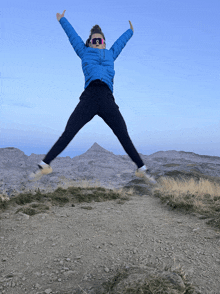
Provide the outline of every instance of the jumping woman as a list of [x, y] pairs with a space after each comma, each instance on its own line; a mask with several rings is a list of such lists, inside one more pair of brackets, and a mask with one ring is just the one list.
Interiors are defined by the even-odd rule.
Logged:
[[133, 162], [137, 165], [136, 176], [145, 178], [151, 183], [156, 183], [155, 179], [151, 176], [149, 169], [144, 164], [133, 144], [128, 133], [126, 124], [119, 110], [119, 106], [115, 102], [113, 94], [113, 81], [115, 73], [114, 68], [114, 62], [128, 41], [132, 37], [134, 30], [130, 21], [130, 28], [114, 43], [110, 49], [106, 49], [106, 44], [105, 37], [100, 27], [96, 25], [91, 29], [91, 33], [85, 44], [68, 21], [64, 16], [65, 9], [62, 14], [56, 13], [57, 20], [58, 20], [68, 37], [70, 42], [76, 53], [82, 59], [82, 68], [85, 78], [85, 87], [79, 99], [80, 101], [69, 118], [65, 130], [44, 158], [38, 165], [37, 170], [29, 175], [29, 181], [39, 180], [44, 175], [49, 174], [53, 171], [49, 163], [53, 160], [64, 150], [81, 128], [91, 120], [96, 115], [100, 116], [111, 129], [117, 137], [126, 152]]

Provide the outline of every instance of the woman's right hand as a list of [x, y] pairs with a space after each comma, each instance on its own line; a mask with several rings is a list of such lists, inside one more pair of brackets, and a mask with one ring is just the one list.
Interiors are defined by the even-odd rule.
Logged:
[[58, 12], [56, 15], [58, 21], [60, 21], [61, 18], [64, 17], [64, 14], [66, 10], [64, 10], [61, 16]]

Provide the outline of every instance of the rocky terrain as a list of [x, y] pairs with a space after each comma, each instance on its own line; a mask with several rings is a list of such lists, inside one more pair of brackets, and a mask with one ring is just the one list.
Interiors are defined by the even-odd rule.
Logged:
[[[122, 293], [125, 286], [144, 280], [154, 273], [163, 278], [169, 283], [170, 294], [219, 294], [220, 284], [220, 233], [206, 225], [205, 219], [200, 219], [196, 216], [174, 211], [162, 204], [159, 200], [148, 193], [151, 187], [135, 175], [136, 166], [127, 155], [116, 155], [104, 149], [95, 143], [89, 150], [80, 156], [57, 158], [50, 164], [54, 172], [45, 176], [38, 182], [28, 182], [27, 177], [37, 166], [44, 156], [33, 154], [27, 156], [20, 150], [12, 147], [0, 149], [0, 193], [12, 198], [21, 192], [38, 190], [49, 192], [53, 191], [59, 186], [67, 188], [72, 184], [83, 179], [94, 181], [98, 180], [105, 188], [136, 187], [142, 188], [141, 193], [136, 193], [127, 201], [122, 202], [113, 200], [101, 202], [91, 202], [88, 207], [85, 203], [67, 204], [62, 207], [56, 206], [50, 206], [48, 211], [31, 216], [21, 212], [17, 213], [18, 206], [0, 213], [0, 294], [89, 294], [105, 293], [102, 284], [111, 279], [115, 284], [111, 294]], [[220, 157], [204, 156], [189, 152], [165, 151], [167, 152], [157, 152], [149, 156], [140, 154], [146, 166], [150, 168], [156, 179], [162, 176], [189, 178], [202, 178], [218, 181], [220, 176]], [[188, 292], [185, 277], [195, 286], [195, 292]], [[128, 272], [126, 277], [115, 273], [123, 267]], [[184, 275], [176, 272], [177, 268], [182, 268]]]
[[[97, 180], [103, 185], [108, 188], [114, 187], [119, 188], [129, 184], [133, 180], [138, 178], [134, 175], [137, 167], [131, 160], [128, 155], [117, 155], [104, 149], [95, 142], [91, 148], [87, 150], [84, 154], [72, 158], [68, 157], [58, 157], [50, 163], [54, 172], [43, 177], [37, 182], [29, 182], [27, 178], [29, 173], [33, 172], [37, 168], [37, 164], [44, 158], [45, 154], [32, 154], [29, 156], [25, 155], [21, 150], [12, 147], [4, 148], [0, 148], [0, 194], [4, 194], [11, 198], [21, 192], [34, 191], [38, 188], [42, 191], [48, 192], [54, 190], [59, 186], [66, 187], [71, 186], [71, 183], [85, 179], [94, 182]], [[173, 150], [171, 151], [162, 151], [149, 155], [144, 155], [140, 153], [142, 159], [146, 166], [150, 168], [156, 179], [161, 176], [184, 177], [192, 177], [196, 179], [203, 178], [219, 180], [220, 174], [220, 157], [214, 156], [199, 155], [191, 152], [177, 151]]]

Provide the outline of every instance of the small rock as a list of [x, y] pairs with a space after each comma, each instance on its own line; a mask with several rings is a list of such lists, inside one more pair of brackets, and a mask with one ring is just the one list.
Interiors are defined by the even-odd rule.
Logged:
[[137, 252], [137, 248], [134, 248], [133, 250], [133, 254], [136, 254]]
[[106, 271], [104, 272], [107, 272], [108, 274], [109, 270], [106, 266], [104, 270]]
[[30, 216], [21, 212], [18, 212], [19, 216], [23, 218], [21, 219], [25, 219], [28, 220]]
[[[73, 274], [75, 274], [75, 271], [70, 270], [65, 272], [64, 271], [64, 276], [67, 277], [68, 277]], [[58, 281], [59, 281], [59, 280], [58, 279]]]
[[62, 268], [66, 271], [68, 271], [70, 269], [66, 267]]
[[36, 282], [35, 288], [40, 289], [42, 287], [37, 283]]
[[48, 294], [52, 293], [52, 290], [51, 289], [47, 289], [46, 288], [45, 293]]

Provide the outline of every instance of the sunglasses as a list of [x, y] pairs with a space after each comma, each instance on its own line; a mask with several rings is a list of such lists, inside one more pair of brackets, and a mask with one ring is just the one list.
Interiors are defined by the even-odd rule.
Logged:
[[104, 44], [104, 39], [100, 38], [93, 38], [90, 42], [93, 44], [100, 45], [100, 44]]

